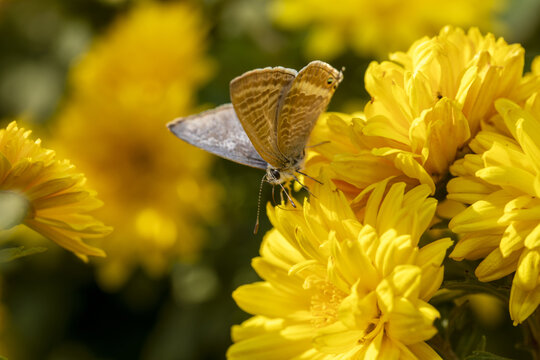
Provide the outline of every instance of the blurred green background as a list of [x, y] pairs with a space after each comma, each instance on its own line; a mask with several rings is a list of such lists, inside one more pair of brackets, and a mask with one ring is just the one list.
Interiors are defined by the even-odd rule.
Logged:
[[[27, 244], [46, 246], [48, 251], [2, 265], [0, 300], [0, 354], [19, 359], [223, 359], [230, 342], [230, 327], [248, 318], [232, 301], [231, 292], [240, 285], [258, 280], [250, 265], [251, 259], [257, 255], [260, 242], [270, 225], [262, 210], [260, 233], [253, 235], [259, 185], [263, 172], [213, 157], [208, 156], [207, 176], [217, 188], [215, 196], [196, 198], [193, 202], [212, 202], [212, 217], [201, 216], [189, 224], [197, 229], [200, 244], [192, 252], [166, 257], [164, 270], [154, 273], [135, 262], [125, 280], [110, 288], [97, 280], [96, 269], [100, 263], [86, 264], [55, 244], [23, 230], [0, 234], [2, 245]], [[75, 95], [78, 85], [70, 80], [70, 70], [117, 22], [146, 1], [96, 0], [0, 0], [0, 112], [1, 126], [18, 117], [42, 139], [44, 147], [56, 149], [54, 144], [62, 143], [57, 126], [59, 115]], [[205, 56], [210, 62], [208, 75], [194, 87], [190, 106], [179, 108], [177, 116], [185, 115], [229, 101], [228, 84], [232, 78], [250, 69], [277, 65], [299, 69], [314, 58], [313, 50], [305, 50], [317, 21], [309, 22], [298, 12], [298, 27], [282, 26], [274, 2], [263, 0], [208, 0], [187, 2], [201, 14]], [[519, 42], [525, 47], [528, 64], [540, 51], [540, 1], [513, 0], [497, 3], [489, 13], [490, 19], [476, 18], [467, 20], [512, 42]], [[345, 79], [332, 100], [330, 111], [360, 112], [368, 98], [363, 86], [363, 74], [370, 61], [376, 59], [381, 50], [366, 51], [344, 44], [341, 49], [318, 55], [337, 68], [346, 67]], [[68, 158], [92, 180], [84, 165], [77, 162], [78, 154], [70, 147], [60, 155]], [[511, 329], [501, 333], [495, 326], [490, 332], [519, 343], [519, 331]], [[144, 186], [159, 189], [163, 179], [157, 174]], [[423, 26], [429, 36], [436, 34], [441, 27], [436, 23]], [[182, 162], [180, 146], [177, 153], [154, 155]], [[183, 47], [184, 37], [176, 37], [164, 47]], [[271, 191], [267, 185], [263, 190], [262, 205], [271, 200]], [[173, 118], [157, 119], [165, 137], [171, 137], [163, 125]], [[414, 39], [402, 39], [402, 47], [386, 51], [405, 50]], [[142, 60], [153, 66], [153, 54], [141, 53]], [[526, 356], [504, 347], [500, 350], [508, 356]], [[335, 26], [346, 28], [345, 19], [337, 18]], [[127, 126], [125, 135], [128, 139], [137, 130]], [[325, 50], [325, 37], [321, 36], [317, 45]], [[351, 13], [352, 19], [363, 10], [360, 6]], [[103, 221], [116, 227], [112, 218], [102, 217]], [[500, 327], [508, 330], [508, 319], [503, 319]], [[123, 246], [130, 246], [130, 235], [117, 235], [128, 237]], [[93, 91], [99, 93], [106, 90], [97, 86]], [[181, 231], [175, 241], [184, 241]], [[91, 142], [82, 147], [101, 146]], [[119, 210], [128, 204], [115, 204]], [[340, 1], [326, 6], [340, 6]], [[125, 58], [126, 65], [135, 59]], [[178, 22], [189, 21], [180, 17]]]

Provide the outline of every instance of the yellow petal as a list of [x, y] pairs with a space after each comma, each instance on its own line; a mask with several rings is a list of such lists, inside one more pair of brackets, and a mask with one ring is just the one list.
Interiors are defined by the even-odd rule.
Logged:
[[486, 257], [475, 270], [475, 274], [480, 281], [487, 282], [499, 279], [515, 271], [520, 253], [513, 253], [504, 259], [499, 249], [497, 248]]
[[532, 291], [536, 288], [540, 286], [540, 279], [539, 275], [540, 269], [540, 248], [533, 250], [527, 250], [523, 252], [519, 261], [514, 279], [514, 284], [523, 289], [523, 291]]
[[370, 292], [369, 294], [357, 293], [357, 287], [355, 286], [349, 296], [342, 301], [339, 308], [339, 318], [342, 323], [350, 329], [361, 329], [359, 330], [367, 329], [371, 321], [378, 316], [377, 298], [375, 292]]
[[449, 223], [449, 228], [454, 232], [461, 233], [484, 230], [489, 229], [493, 231], [493, 229], [501, 229], [501, 233], [504, 227], [498, 224], [498, 220], [501, 215], [503, 210], [499, 204], [505, 200], [510, 201], [513, 196], [500, 192], [492, 195], [485, 200], [477, 201], [461, 213], [455, 216]]
[[530, 172], [522, 170], [518, 168], [508, 166], [506, 167], [498, 166], [500, 167], [487, 167], [476, 172], [476, 176], [492, 185], [497, 185], [503, 187], [513, 187], [533, 196], [535, 196], [534, 182], [535, 178]]
[[231, 337], [235, 343], [236, 342], [256, 336], [261, 335], [267, 332], [275, 332], [280, 331], [285, 328], [284, 323], [285, 323], [283, 319], [271, 319], [261, 316], [255, 316], [245, 321], [240, 325], [234, 325], [231, 330]]
[[395, 302], [394, 308], [389, 315], [389, 319], [386, 328], [390, 337], [408, 345], [424, 341], [432, 337], [437, 333], [437, 329], [432, 325], [434, 320], [440, 316], [437, 310], [427, 303], [413, 303], [409, 300], [405, 298], [401, 298]]
[[532, 227], [532, 226], [527, 229], [531, 232], [526, 236], [524, 243], [524, 244], [527, 248], [532, 250], [534, 249], [538, 249], [540, 246], [540, 224], [535, 225], [537, 226]]
[[501, 237], [497, 234], [493, 235], [488, 234], [486, 235], [479, 233], [478, 234], [470, 233], [460, 239], [452, 252], [449, 256], [458, 261], [465, 259], [471, 260], [475, 260], [486, 257], [490, 253], [499, 246]]
[[394, 310], [396, 297], [401, 296], [405, 297], [418, 298], [421, 279], [421, 271], [419, 267], [408, 265], [399, 265], [395, 270], [388, 278], [386, 278], [378, 285], [376, 290], [379, 306], [383, 313], [390, 313]]
[[513, 222], [506, 228], [501, 238], [500, 245], [499, 247], [501, 251], [502, 256], [506, 257], [512, 253], [512, 252], [520, 250], [524, 246], [525, 238], [530, 231], [530, 226], [533, 225], [529, 222]]
[[88, 255], [101, 257], [105, 257], [106, 255], [104, 251], [98, 248], [90, 246], [84, 243], [79, 236], [67, 236], [65, 232], [32, 219], [27, 219], [25, 222], [26, 225], [41, 234], [49, 238], [63, 247], [79, 255]]
[[289, 327], [277, 332], [270, 332], [235, 343], [227, 350], [227, 359], [233, 360], [236, 359], [259, 359], [263, 360], [284, 359], [288, 359], [298, 355], [307, 350], [311, 347], [311, 340], [310, 335], [312, 330], [310, 325], [298, 325], [300, 326]]
[[248, 313], [266, 316], [271, 318], [278, 317], [304, 319], [309, 318], [310, 301], [310, 296], [306, 296], [301, 293], [292, 294], [283, 292], [276, 289], [268, 283], [264, 282], [259, 282], [251, 284], [244, 285], [235, 290], [232, 295], [234, 299], [241, 308]]
[[315, 348], [324, 353], [336, 354], [345, 353], [355, 347], [358, 343], [362, 336], [362, 331], [358, 330], [352, 330], [346, 327], [341, 322], [337, 322], [329, 326], [319, 329], [317, 335], [313, 340]]
[[420, 360], [437, 360], [441, 359], [439, 355], [428, 345], [424, 342], [419, 342], [421, 343], [413, 344], [409, 344], [408, 349]]
[[509, 305], [510, 309], [510, 316], [513, 321], [514, 325], [521, 323], [527, 319], [537, 308], [540, 303], [540, 287], [535, 288], [531, 291], [526, 290], [517, 286], [512, 286], [510, 297], [510, 301]]

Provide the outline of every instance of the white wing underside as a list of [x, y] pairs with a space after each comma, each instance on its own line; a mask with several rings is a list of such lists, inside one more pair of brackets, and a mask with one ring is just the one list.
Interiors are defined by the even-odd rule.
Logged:
[[166, 125], [179, 138], [193, 145], [229, 160], [242, 164], [261, 169], [266, 169], [268, 164], [257, 152], [245, 132], [234, 110], [232, 104], [225, 104], [214, 109], [190, 116], [176, 119]]

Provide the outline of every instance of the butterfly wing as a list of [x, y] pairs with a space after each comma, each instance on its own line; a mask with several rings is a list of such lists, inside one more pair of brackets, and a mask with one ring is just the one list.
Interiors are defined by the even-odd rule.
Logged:
[[166, 125], [179, 138], [193, 145], [229, 160], [256, 168], [266, 169], [267, 164], [256, 151], [241, 125], [235, 112], [232, 104], [225, 104], [214, 109], [190, 116], [176, 119]]
[[287, 160], [281, 153], [277, 144], [277, 122], [278, 106], [287, 92], [297, 74], [295, 70], [280, 67], [259, 69], [247, 72], [231, 81], [230, 88], [231, 100], [238, 118], [255, 149], [266, 162], [275, 167], [279, 167]]
[[282, 102], [279, 107], [277, 130], [277, 139], [279, 151], [291, 160], [304, 158], [304, 150], [311, 132], [320, 114], [325, 111], [336, 89], [343, 77], [342, 73], [323, 61], [313, 61], [300, 70], [290, 87], [287, 94], [282, 98]]

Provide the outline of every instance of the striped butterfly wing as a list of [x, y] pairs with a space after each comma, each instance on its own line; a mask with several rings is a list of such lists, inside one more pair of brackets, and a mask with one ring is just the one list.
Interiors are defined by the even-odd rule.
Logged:
[[166, 125], [179, 138], [193, 145], [229, 160], [256, 168], [266, 169], [268, 163], [263, 160], [253, 146], [250, 140], [243, 129], [233, 108], [232, 104], [225, 104], [214, 109], [190, 116], [176, 119]]
[[326, 109], [337, 87], [342, 79], [342, 73], [326, 63], [319, 61], [312, 61], [299, 72], [279, 107], [277, 130], [277, 141], [279, 151], [291, 160], [302, 159], [304, 155], [304, 150], [311, 132], [318, 118]]
[[242, 126], [254, 147], [263, 159], [274, 167], [278, 167], [286, 161], [286, 157], [280, 152], [277, 142], [277, 129], [278, 107], [298, 73], [294, 70], [281, 67], [270, 68], [258, 69], [247, 72], [231, 81], [230, 86], [231, 101]]

